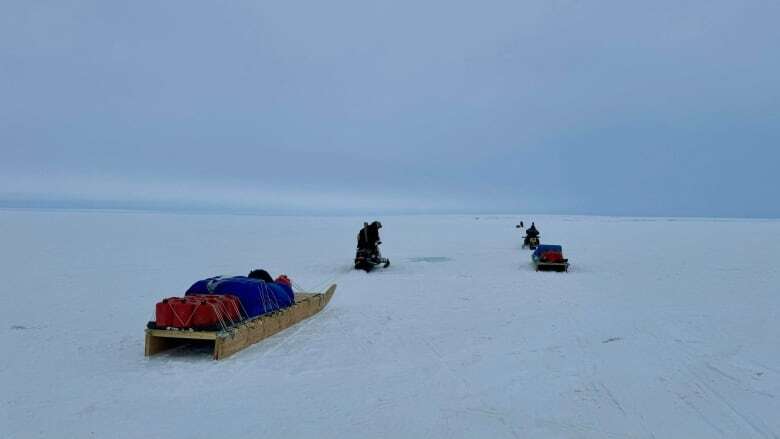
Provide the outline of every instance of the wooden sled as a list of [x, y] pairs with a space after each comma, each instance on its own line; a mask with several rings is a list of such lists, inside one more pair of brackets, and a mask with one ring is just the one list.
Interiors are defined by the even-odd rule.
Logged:
[[145, 356], [151, 356], [184, 344], [195, 343], [207, 343], [213, 345], [213, 359], [218, 360], [223, 359], [239, 351], [279, 332], [319, 312], [328, 304], [336, 289], [336, 285], [332, 284], [324, 293], [295, 293], [295, 302], [292, 306], [242, 322], [227, 330], [216, 331], [171, 330], [163, 329], [146, 329], [145, 342]]

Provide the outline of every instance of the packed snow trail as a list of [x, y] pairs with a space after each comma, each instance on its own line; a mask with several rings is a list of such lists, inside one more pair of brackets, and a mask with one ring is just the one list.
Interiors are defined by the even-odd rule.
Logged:
[[[0, 215], [0, 268], [3, 280], [0, 337], [5, 353], [0, 359], [0, 438], [55, 437], [134, 438], [138, 437], [233, 438], [275, 437], [584, 438], [772, 438], [780, 436], [780, 351], [776, 348], [780, 332], [780, 274], [774, 261], [780, 248], [780, 221], [499, 216], [403, 216], [382, 218], [383, 252], [394, 264], [369, 274], [352, 270], [355, 232], [366, 218], [272, 217], [1, 210]], [[296, 283], [309, 287], [336, 277], [340, 286], [330, 305], [318, 315], [220, 362], [191, 351], [179, 351], [149, 359], [143, 358], [143, 328], [159, 298], [182, 293], [195, 280], [218, 274], [244, 274], [253, 268], [267, 268], [272, 274], [287, 273]], [[572, 263], [570, 273], [535, 273], [515, 224], [533, 219], [539, 226], [543, 242], [561, 244]]]

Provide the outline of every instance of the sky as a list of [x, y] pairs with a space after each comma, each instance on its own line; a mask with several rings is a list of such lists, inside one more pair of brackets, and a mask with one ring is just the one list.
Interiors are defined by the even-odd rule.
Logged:
[[675, 1], [575, 0], [505, 1], [359, 1], [237, 0], [227, 1], [1, 0], [0, 5], [0, 207], [81, 207], [229, 210], [276, 213], [445, 212], [519, 212], [647, 216], [780, 217], [780, 55], [780, 1]]

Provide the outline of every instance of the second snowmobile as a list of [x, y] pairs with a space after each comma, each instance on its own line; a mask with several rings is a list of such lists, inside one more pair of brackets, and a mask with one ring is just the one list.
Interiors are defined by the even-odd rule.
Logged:
[[381, 265], [385, 268], [390, 265], [389, 259], [382, 257], [379, 247], [381, 243], [378, 230], [382, 227], [381, 222], [375, 221], [370, 224], [364, 223], [363, 227], [358, 234], [357, 241], [357, 249], [354, 264], [355, 269], [360, 269], [369, 272], [374, 268]]

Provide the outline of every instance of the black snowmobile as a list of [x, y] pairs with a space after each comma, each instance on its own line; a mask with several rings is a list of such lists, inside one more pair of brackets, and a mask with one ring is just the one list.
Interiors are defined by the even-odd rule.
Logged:
[[372, 250], [368, 249], [357, 249], [355, 260], [355, 268], [369, 272], [375, 267], [381, 265], [385, 268], [390, 265], [389, 259], [382, 257], [378, 247]]
[[539, 246], [540, 242], [540, 238], [537, 234], [537, 236], [526, 236], [524, 237], [523, 248], [529, 248], [530, 250], [534, 250]]
[[358, 234], [357, 241], [357, 249], [354, 264], [355, 268], [369, 272], [377, 266], [381, 265], [385, 268], [389, 266], [390, 262], [387, 258], [383, 258], [379, 249], [379, 244], [381, 244], [379, 237], [378, 229], [382, 227], [381, 222], [375, 221], [370, 224], [364, 222], [364, 226]]
[[526, 235], [524, 239], [522, 247], [527, 248], [534, 250], [539, 246], [540, 242], [540, 233], [536, 228], [534, 223], [526, 230]]

